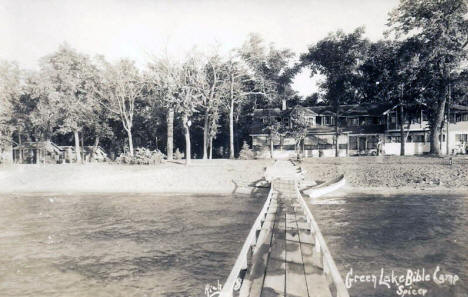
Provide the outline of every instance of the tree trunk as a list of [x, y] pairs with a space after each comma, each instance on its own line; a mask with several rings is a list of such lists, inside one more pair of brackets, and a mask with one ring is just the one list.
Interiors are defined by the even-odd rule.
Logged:
[[22, 145], [21, 132], [19, 128], [18, 131], [18, 148], [19, 146], [18, 155], [18, 161], [21, 165], [23, 162], [23, 152]]
[[167, 160], [173, 160], [173, 139], [174, 119], [174, 109], [170, 108], [167, 113], [167, 150], [166, 152], [167, 156]]
[[431, 126], [431, 133], [430, 146], [431, 144], [430, 150], [431, 154], [438, 155], [442, 154], [441, 153], [439, 136], [440, 138], [440, 131], [442, 126], [445, 109], [446, 98], [444, 97], [440, 103], [438, 105], [435, 118]]
[[84, 143], [84, 136], [82, 132], [81, 135], [81, 154], [82, 160], [85, 164], [86, 162], [85, 154]]
[[36, 163], [35, 161], [36, 164], [40, 164], [41, 150], [39, 147], [39, 143], [37, 141], [36, 144], [36, 161], [35, 159]]
[[234, 153], [235, 151], [239, 152], [240, 150], [240, 145], [239, 140], [240, 142], [239, 129], [239, 124], [237, 116], [234, 122]]
[[190, 165], [191, 161], [191, 151], [190, 132], [189, 127], [187, 121], [188, 123], [188, 119], [187, 115], [183, 115], [183, 122], [185, 138], [186, 147], [185, 150], [185, 156], [186, 160], [185, 164], [186, 166]]
[[234, 143], [234, 117], [233, 119], [234, 113], [234, 104], [233, 100], [231, 100], [230, 105], [229, 115], [229, 119], [230, 145], [230, 153], [229, 157], [230, 159], [234, 159], [235, 158]]
[[274, 134], [270, 133], [270, 155], [272, 160], [273, 158], [274, 147], [273, 140], [273, 135]]
[[131, 128], [127, 129], [126, 129], [128, 137], [129, 149], [129, 151], [131, 156], [134, 156], [134, 151], [132, 135]]
[[305, 139], [302, 139], [302, 144], [301, 155], [304, 159], [305, 157]]
[[450, 72], [449, 75], [449, 80], [447, 88], [447, 101], [448, 101], [446, 113], [447, 114], [446, 119], [447, 117], [446, 126], [446, 155], [450, 155], [449, 146], [449, 134], [450, 116], [451, 98], [451, 93], [450, 76]]
[[97, 135], [95, 138], [95, 141], [93, 146], [92, 153], [90, 157], [90, 162], [95, 162], [93, 161], [98, 159], [97, 158], [95, 159], [98, 146], [99, 146], [100, 136]]
[[399, 114], [400, 128], [400, 156], [405, 156], [405, 149], [406, 139], [404, 131], [404, 127], [405, 117], [404, 112], [403, 103], [400, 102]]
[[335, 136], [336, 140], [335, 147], [335, 157], [339, 157], [339, 148], [338, 141], [339, 135], [338, 118], [338, 112], [337, 110], [337, 115], [335, 117]]
[[204, 119], [203, 136], [203, 158], [204, 160], [208, 158], [207, 150], [208, 144], [209, 120], [209, 116], [208, 111], [205, 115]]
[[212, 159], [213, 145], [213, 137], [210, 136], [209, 141], [209, 157], [210, 161]]
[[81, 162], [81, 157], [80, 146], [79, 141], [80, 143], [79, 134], [78, 130], [74, 130], [74, 134], [75, 150], [76, 162], [79, 163]]

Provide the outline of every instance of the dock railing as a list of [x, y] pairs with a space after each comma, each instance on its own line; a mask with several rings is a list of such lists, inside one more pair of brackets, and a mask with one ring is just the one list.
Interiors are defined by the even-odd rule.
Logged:
[[261, 211], [256, 219], [238, 256], [232, 270], [227, 279], [220, 292], [219, 297], [232, 297], [235, 290], [239, 290], [243, 280], [240, 279], [240, 274], [248, 268], [249, 260], [251, 257], [258, 238], [258, 234], [261, 229], [266, 217], [268, 209], [269, 208], [273, 193], [273, 187], [271, 187], [269, 193]]
[[315, 252], [320, 256], [320, 260], [323, 267], [323, 272], [330, 286], [334, 287], [334, 290], [331, 290], [333, 294], [337, 297], [349, 297], [349, 294], [347, 290], [343, 280], [338, 270], [329, 250], [318, 225], [313, 216], [306, 202], [303, 198], [300, 192], [296, 183], [295, 187], [296, 191], [297, 198], [304, 211], [308, 223], [315, 240]]

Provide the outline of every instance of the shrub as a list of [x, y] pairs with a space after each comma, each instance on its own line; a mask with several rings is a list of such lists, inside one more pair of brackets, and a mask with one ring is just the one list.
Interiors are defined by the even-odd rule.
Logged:
[[165, 157], [163, 153], [158, 150], [153, 151], [149, 149], [145, 148], [137, 148], [135, 151], [134, 156], [132, 156], [128, 153], [123, 153], [115, 160], [119, 163], [124, 164], [134, 164], [143, 165], [158, 164], [162, 163]]
[[174, 160], [180, 160], [184, 158], [184, 153], [181, 153], [179, 149], [177, 147], [176, 150], [173, 155]]
[[255, 154], [252, 149], [251, 150], [249, 146], [244, 140], [241, 151], [239, 153], [239, 159], [245, 160], [249, 160], [254, 159]]

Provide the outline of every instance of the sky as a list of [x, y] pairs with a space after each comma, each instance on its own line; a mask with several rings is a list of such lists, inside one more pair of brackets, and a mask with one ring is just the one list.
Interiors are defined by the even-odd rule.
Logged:
[[[38, 59], [56, 50], [60, 44], [66, 42], [78, 51], [91, 55], [102, 54], [112, 61], [124, 57], [133, 59], [142, 68], [153, 56], [168, 55], [178, 59], [195, 47], [201, 50], [208, 50], [216, 46], [223, 52], [242, 45], [249, 33], [259, 33], [267, 43], [273, 43], [280, 48], [289, 48], [298, 55], [307, 51], [308, 47], [323, 38], [329, 33], [341, 29], [348, 33], [363, 25], [366, 29], [365, 36], [371, 40], [382, 39], [389, 12], [398, 5], [398, 0], [216, 0], [52, 0], [0, 0], [0, 59], [15, 60], [22, 68], [31, 69], [37, 68]], [[310, 78], [308, 71], [303, 71], [294, 79], [293, 88], [305, 97], [317, 90], [318, 77]]]

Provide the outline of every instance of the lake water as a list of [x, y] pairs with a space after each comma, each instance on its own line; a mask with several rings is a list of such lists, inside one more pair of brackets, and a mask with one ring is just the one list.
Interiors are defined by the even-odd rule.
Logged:
[[[232, 267], [245, 238], [267, 195], [206, 196], [129, 194], [84, 195], [28, 194], [0, 196], [0, 296], [46, 296], [50, 297], [87, 296], [204, 296], [205, 286], [224, 282]], [[467, 226], [467, 197], [452, 195], [402, 195], [352, 194], [345, 197], [333, 196], [316, 200], [310, 205], [343, 277], [352, 269], [354, 275], [380, 275], [382, 267], [385, 274], [405, 275], [408, 269], [415, 271], [424, 268], [431, 276], [438, 265], [443, 273], [457, 274], [461, 279], [455, 285], [420, 282], [412, 287], [428, 289], [425, 296], [438, 297], [467, 296], [467, 258], [468, 253]], [[390, 289], [381, 284], [374, 288], [372, 283], [353, 283], [349, 291], [353, 297], [382, 297], [399, 296], [393, 283]]]
[[[410, 284], [406, 288], [427, 289], [425, 296], [438, 297], [468, 297], [468, 236], [468, 215], [467, 211], [468, 195], [444, 195], [428, 193], [424, 194], [395, 195], [357, 194], [320, 198], [309, 204], [321, 229], [344, 280], [352, 268], [352, 276], [361, 275], [376, 275], [377, 285], [375, 289], [373, 282], [354, 282], [349, 290], [352, 297], [375, 297], [402, 296], [402, 291], [398, 292], [398, 285], [390, 283], [391, 288], [378, 284], [383, 267], [383, 275], [390, 275], [393, 269], [395, 275], [407, 275], [409, 269], [414, 276], [418, 269], [421, 276], [423, 267], [431, 280]], [[438, 265], [441, 271], [436, 273], [438, 281], [442, 274], [449, 275], [455, 274], [461, 279], [453, 285], [449, 283], [437, 284], [432, 280]], [[423, 296], [407, 294], [403, 296]]]
[[49, 296], [126, 296], [204, 296], [206, 284], [217, 285], [217, 280], [222, 284], [229, 273], [248, 233], [263, 204], [266, 194], [258, 196], [239, 195], [211, 196], [121, 194], [91, 195], [28, 194], [0, 196], [0, 296]]

